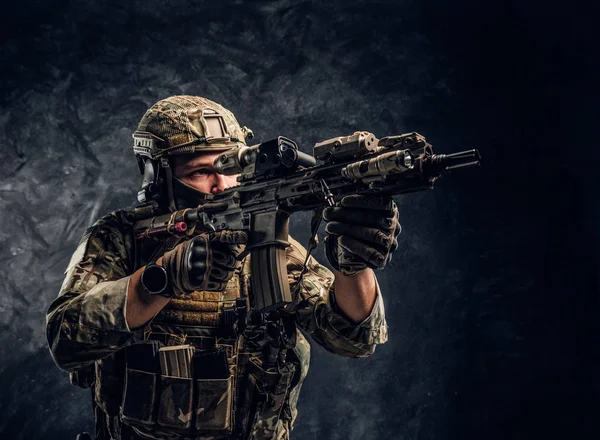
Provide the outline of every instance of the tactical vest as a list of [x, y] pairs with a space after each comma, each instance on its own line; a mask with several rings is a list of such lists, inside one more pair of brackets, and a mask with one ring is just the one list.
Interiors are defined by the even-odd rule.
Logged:
[[[113, 438], [188, 439], [286, 439], [297, 413], [296, 404], [301, 384], [307, 374], [310, 348], [305, 338], [296, 330], [297, 343], [293, 350], [289, 350], [284, 367], [277, 371], [263, 369], [264, 361], [264, 350], [258, 348], [255, 340], [251, 349], [244, 335], [234, 332], [236, 299], [245, 298], [247, 308], [250, 294], [250, 264], [248, 256], [238, 268], [223, 292], [195, 292], [187, 297], [172, 299], [164, 309], [159, 312], [145, 329], [143, 343], [131, 345], [111, 356], [96, 363], [95, 386], [95, 405], [102, 411], [94, 411], [102, 418], [99, 431], [103, 429]], [[140, 249], [139, 267], [176, 244]]]

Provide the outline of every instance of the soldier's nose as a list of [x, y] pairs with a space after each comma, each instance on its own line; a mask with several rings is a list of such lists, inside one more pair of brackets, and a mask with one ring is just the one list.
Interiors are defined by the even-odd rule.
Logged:
[[211, 189], [211, 194], [215, 194], [219, 193], [223, 191], [227, 188], [227, 186], [225, 182], [225, 176], [221, 174], [215, 172], [214, 177], [214, 183]]

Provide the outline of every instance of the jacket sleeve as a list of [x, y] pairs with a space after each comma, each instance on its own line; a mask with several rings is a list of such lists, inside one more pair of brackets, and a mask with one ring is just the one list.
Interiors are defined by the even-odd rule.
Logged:
[[287, 262], [288, 276], [291, 291], [296, 303], [295, 311], [298, 324], [320, 345], [329, 351], [345, 357], [365, 357], [373, 354], [376, 345], [386, 342], [388, 331], [385, 316], [383, 300], [377, 281], [377, 297], [371, 314], [363, 321], [357, 324], [345, 317], [336, 304], [334, 295], [335, 289], [333, 273], [319, 263], [312, 257], [308, 260], [307, 269], [298, 285], [306, 256], [306, 251], [303, 246], [290, 237], [291, 246], [287, 250]]
[[133, 246], [131, 234], [126, 233], [127, 225], [118, 213], [113, 213], [104, 217], [86, 231], [66, 270], [66, 276], [58, 297], [53, 301], [48, 310], [46, 320], [47, 341], [54, 361], [61, 368], [67, 371], [73, 371], [113, 353], [131, 341], [138, 332], [132, 332], [128, 327], [125, 316], [126, 293], [133, 266], [130, 256]]

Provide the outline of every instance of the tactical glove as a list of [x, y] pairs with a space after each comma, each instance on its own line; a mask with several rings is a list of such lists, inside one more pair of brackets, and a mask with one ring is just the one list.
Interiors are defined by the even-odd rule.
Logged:
[[352, 275], [367, 268], [382, 269], [391, 259], [391, 254], [398, 248], [397, 237], [401, 230], [398, 218], [398, 209], [392, 197], [355, 195], [345, 196], [336, 206], [326, 208], [323, 213], [323, 218], [328, 222], [326, 226], [325, 251], [328, 260], [335, 270], [339, 271], [346, 275]]
[[163, 257], [162, 264], [167, 272], [173, 291], [174, 296], [182, 296], [198, 290], [220, 291], [224, 290], [227, 283], [232, 277], [237, 266], [237, 258], [245, 249], [248, 238], [246, 232], [225, 230], [209, 234], [204, 233], [178, 245], [172, 250], [165, 253]]

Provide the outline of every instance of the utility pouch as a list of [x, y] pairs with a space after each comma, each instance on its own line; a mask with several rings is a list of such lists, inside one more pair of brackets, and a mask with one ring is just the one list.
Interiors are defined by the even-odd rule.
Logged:
[[[256, 410], [256, 400], [254, 397], [257, 392], [257, 387], [255, 377], [249, 373], [248, 368], [249, 362], [252, 357], [261, 353], [253, 353], [244, 351], [240, 351], [237, 355], [236, 374], [236, 380], [239, 385], [236, 384], [235, 405], [236, 409], [235, 416], [235, 426], [236, 432], [240, 431], [240, 438], [246, 439], [254, 421]], [[238, 408], [242, 409], [238, 413]]]
[[157, 413], [157, 423], [164, 427], [186, 430], [192, 426], [193, 409], [192, 404], [193, 387], [192, 366], [192, 360], [194, 349], [191, 345], [182, 345], [161, 348], [158, 353], [160, 368], [160, 398]]
[[230, 373], [227, 352], [223, 347], [201, 353], [193, 358], [196, 390], [194, 403], [196, 413], [195, 428], [200, 431], [228, 431], [232, 429], [233, 391], [234, 376]]
[[255, 379], [260, 389], [264, 390], [262, 393], [262, 401], [257, 409], [257, 413], [252, 430], [262, 432], [266, 438], [270, 438], [276, 434], [277, 428], [277, 422], [279, 421], [282, 408], [290, 388], [294, 376], [296, 371], [296, 365], [291, 362], [286, 362], [279, 366], [279, 370], [271, 369], [265, 370], [260, 360], [255, 358], [251, 358], [248, 364], [248, 371]]
[[156, 361], [156, 356], [159, 345], [155, 343], [132, 344], [126, 348], [126, 362], [125, 387], [121, 409], [121, 418], [126, 422], [147, 425], [152, 425], [154, 421], [154, 408], [157, 392]]

